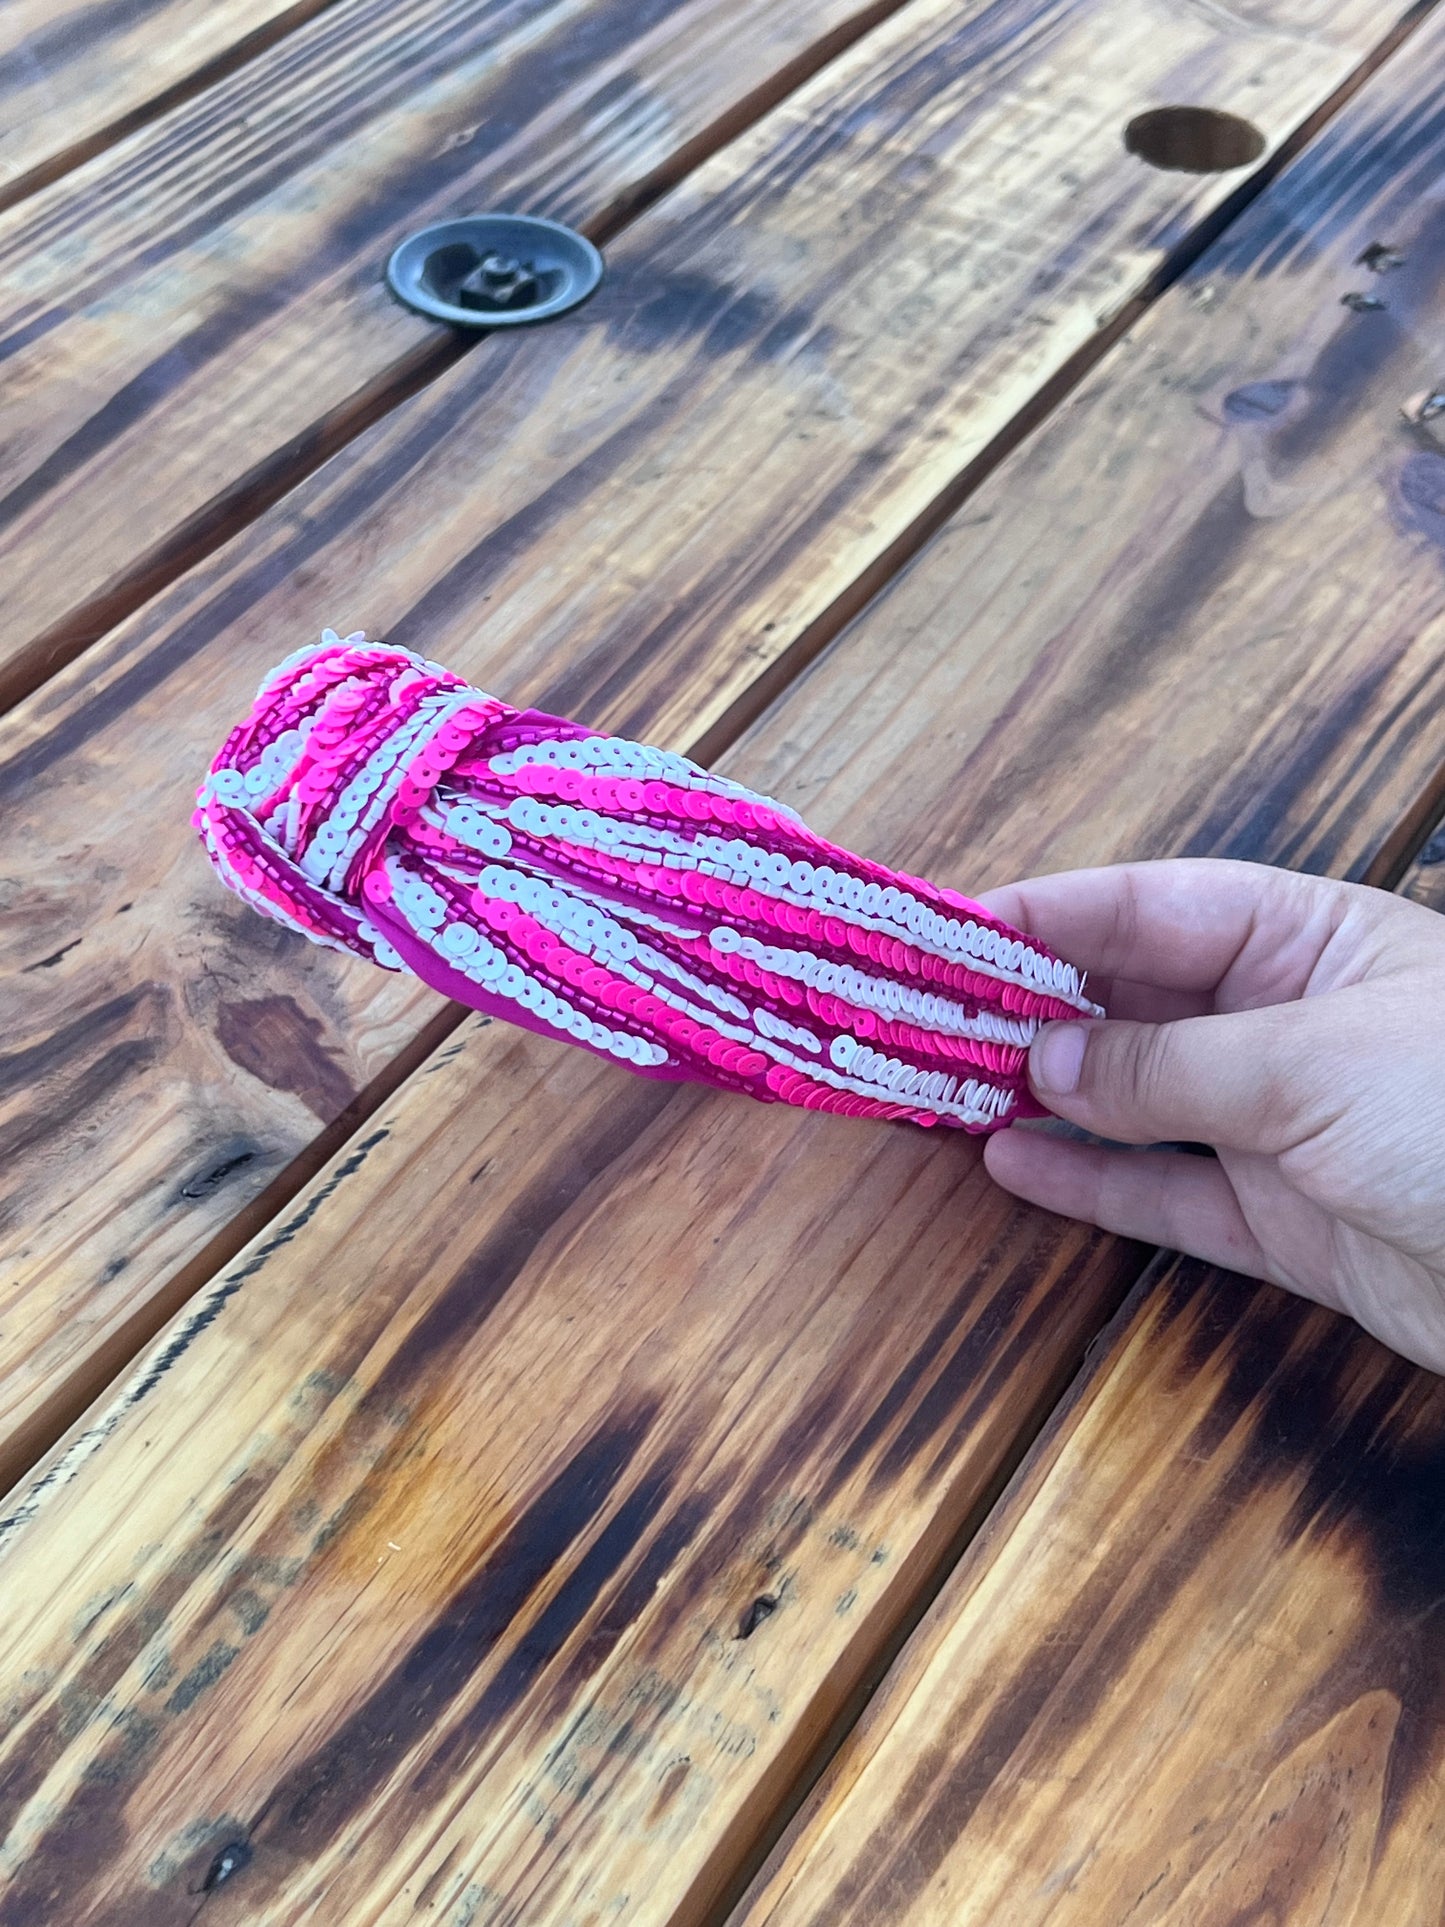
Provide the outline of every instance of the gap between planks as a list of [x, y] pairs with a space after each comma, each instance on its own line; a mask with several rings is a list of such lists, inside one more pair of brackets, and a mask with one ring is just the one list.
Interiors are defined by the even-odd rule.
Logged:
[[[0, 669], [0, 715], [17, 705], [188, 570], [200, 564], [372, 426], [441, 376], [490, 337], [438, 328], [427, 339], [232, 482], [93, 595], [38, 634]], [[855, 44], [910, 4], [910, 0], [872, 0], [865, 6], [814, 41], [632, 183], [615, 193], [597, 214], [578, 223], [579, 230], [603, 248], [719, 150], [725, 148]], [[244, 63], [239, 58], [209, 71], [208, 82], [218, 81]], [[306, 0], [307, 19], [336, 0]], [[199, 84], [165, 101], [171, 107], [201, 91]], [[78, 152], [72, 166], [89, 156]], [[248, 53], [263, 51], [259, 41]], [[1423, 12], [1436, 0], [1423, 0]]]
[[[90, 597], [37, 635], [0, 670], [0, 715], [20, 702], [190, 569], [207, 559], [357, 438], [489, 339], [440, 331], [248, 470]], [[701, 737], [691, 753], [704, 762], [721, 753], [954, 513], [994, 468], [1060, 404], [1146, 309], [1303, 149], [1432, 12], [1438, 0], [1421, 0], [1372, 48], [1328, 99], [1310, 115], [1177, 247], [1140, 295], [1131, 300], [1051, 377], [1005, 429], [944, 489], [926, 511], [754, 683], [745, 698]], [[578, 227], [603, 247], [713, 155], [722, 150], [837, 58], [909, 4], [909, 0], [875, 0], [794, 57]], [[240, 64], [239, 60], [210, 74], [213, 81]]]
[[[1252, 174], [1175, 249], [1140, 293], [1072, 355], [993, 439], [685, 752], [704, 764], [720, 758], [920, 551], [1006, 458], [1042, 425], [1157, 300], [1322, 130], [1434, 9], [1437, 0], [1421, 0]], [[50, 1449], [191, 1298], [282, 1210], [469, 1015], [463, 1006], [450, 1005], [429, 1022], [273, 1180], [217, 1232], [0, 1451], [0, 1492], [13, 1485]], [[211, 511], [188, 526], [198, 547], [178, 557], [167, 543], [168, 568], [126, 607], [110, 607], [98, 635], [214, 550], [397, 403], [418, 392], [479, 343], [442, 339], [393, 368], [337, 416], [241, 480], [223, 498], [237, 519], [201, 530]], [[706, 158], [908, 1], [877, 0], [790, 63], [616, 200], [585, 229], [598, 241], [612, 237]], [[1372, 869], [1398, 875], [1406, 867], [1445, 795], [1445, 767], [1389, 841]], [[1047, 1414], [1041, 1411], [1021, 1432], [1017, 1453], [1025, 1453]], [[934, 1592], [947, 1578], [947, 1564], [937, 1574]]]
[[337, 4], [337, 0], [295, 0], [295, 4], [150, 97], [0, 185], [0, 213], [8, 210], [127, 137], [210, 88], [325, 11]]
[[[1022, 1504], [1019, 1494], [1040, 1478], [1040, 1453], [1062, 1436], [1069, 1414], [1085, 1400], [1089, 1387], [1107, 1371], [1110, 1358], [1135, 1327], [1151, 1283], [1165, 1276], [1175, 1255], [1162, 1248], [1145, 1252], [1123, 1298], [1072, 1366], [1055, 1396], [1039, 1401], [1021, 1417], [1017, 1433], [995, 1474], [869, 1666], [867, 1672], [806, 1761], [764, 1831], [742, 1857], [718, 1900], [701, 1918], [697, 1927], [726, 1927], [736, 1914], [741, 1927], [749, 1916], [739, 1911], [762, 1887], [768, 1862], [783, 1851], [787, 1836], [855, 1728], [887, 1684], [888, 1677], [982, 1530], [1010, 1503]], [[1444, 763], [1428, 790], [1388, 835], [1364, 879], [1375, 887], [1388, 888], [1445, 914], [1445, 864], [1420, 860], [1426, 845], [1445, 830], [1445, 767]]]

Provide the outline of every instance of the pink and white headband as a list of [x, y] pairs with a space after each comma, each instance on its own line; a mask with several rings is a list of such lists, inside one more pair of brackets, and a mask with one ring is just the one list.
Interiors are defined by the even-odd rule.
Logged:
[[963, 896], [851, 854], [811, 833], [791, 810], [686, 760], [532, 710], [517, 711], [409, 652], [326, 631], [321, 644], [293, 655], [265, 681], [250, 714], [226, 740], [199, 792], [195, 823], [221, 879], [254, 907], [318, 941], [417, 976], [454, 1000], [618, 1061], [645, 1076], [691, 1080], [809, 1108], [985, 1132], [1037, 1111], [1024, 1079], [1028, 1043], [1044, 1020], [1102, 1013], [1085, 996], [1078, 971]]

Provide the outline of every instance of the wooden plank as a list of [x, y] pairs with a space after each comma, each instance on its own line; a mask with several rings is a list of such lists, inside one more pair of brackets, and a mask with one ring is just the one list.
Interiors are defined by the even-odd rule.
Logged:
[[984, 1494], [1023, 1414], [1042, 1415], [1136, 1265], [1111, 1240], [1054, 1232], [986, 1182], [975, 1145], [732, 1104], [714, 1094], [637, 1080], [474, 1020], [281, 1222], [207, 1290], [31, 1488], [0, 1510], [0, 1922], [9, 1927], [186, 1923], [228, 1851], [239, 1872], [217, 1915], [269, 1923], [406, 1920], [697, 1921], [945, 1546]]
[[1401, 891], [1413, 900], [1435, 909], [1445, 911], [1445, 833], [1445, 825], [1440, 825], [1424, 843], [1400, 883]]
[[[732, 1920], [735, 1927], [860, 1922], [1191, 1923], [1267, 1915], [1279, 1923], [1435, 1923], [1445, 1859], [1438, 1815], [1445, 1731], [1429, 1629], [1445, 1600], [1436, 1524], [1445, 1404], [1440, 1380], [1403, 1364], [1342, 1320], [1190, 1262], [1161, 1266], [1018, 1478]], [[1428, 486], [1445, 462], [1418, 405], [1440, 335], [1403, 347], [1421, 294], [1381, 284], [1389, 330], [1373, 344], [1345, 327], [1326, 332], [1304, 289], [1300, 348], [1252, 328], [1255, 383], [1183, 379], [1183, 396], [1240, 446], [1232, 501], [1219, 469], [1201, 478], [1200, 509], [1177, 536], [1165, 498], [1161, 565], [1150, 593], [1100, 595], [1095, 671], [1045, 699], [1018, 754], [1066, 726], [1069, 702], [1102, 705], [1077, 750], [1116, 817], [1106, 849], [1080, 825], [1055, 829], [1029, 863], [1220, 850], [1357, 875], [1388, 876], [1439, 811], [1441, 776], [1435, 733], [1444, 641], [1431, 582], [1439, 549]], [[1440, 134], [1413, 117], [1435, 96], [1427, 67], [1376, 121], [1348, 226], [1331, 238], [1318, 288], [1387, 233], [1431, 284], [1445, 257], [1430, 213], [1414, 228], [1398, 224], [1419, 162]], [[1126, 636], [1139, 609], [1181, 632], [1156, 677], [1179, 721], [1151, 744], [1133, 686], [1108, 691], [1107, 624]], [[1166, 761], [1206, 720], [1209, 689], [1225, 692], [1236, 752], [1261, 773], [1235, 788], [1179, 756], [1186, 816]], [[951, 535], [877, 612], [906, 648], [962, 574], [941, 562]], [[1445, 910], [1445, 841], [1437, 827], [1399, 885], [1414, 900]], [[1185, 296], [1216, 316], [1232, 243], [1248, 245], [1249, 221], [1200, 265]], [[1243, 675], [1274, 696], [1272, 718], [1237, 701]], [[1290, 792], [1302, 768], [1319, 811], [1314, 822]], [[1344, 143], [1369, 110], [1364, 100], [1327, 137]], [[1310, 178], [1310, 162], [1272, 191], [1271, 205]], [[1257, 518], [1242, 544], [1230, 525], [1242, 507]], [[1377, 170], [1394, 166], [1396, 187], [1378, 201]], [[1339, 514], [1357, 516], [1358, 541], [1345, 537]], [[1100, 436], [1100, 469], [1119, 473]]]
[[14, 715], [6, 729], [8, 954], [26, 992], [11, 1038], [9, 1207], [25, 1238], [0, 1306], [8, 1369], [0, 1387], [0, 1446], [14, 1459], [57, 1431], [217, 1261], [206, 1244], [278, 1179], [421, 1032], [435, 999], [290, 941], [217, 891], [196, 856], [183, 805], [190, 785], [269, 664], [326, 620], [393, 636], [509, 695], [675, 744], [695, 743], [828, 622], [1035, 389], [1153, 269], [1225, 191], [1218, 180], [1152, 171], [1123, 152], [1118, 130], [1141, 98], [1190, 91], [1248, 106], [1276, 138], [1340, 67], [1308, 34], [1248, 30], [1150, 0], [997, 0], [961, 11], [949, 0], [920, 0], [691, 178], [613, 249], [609, 282], [579, 314], [468, 358]]
[[1139, 1292], [1126, 1327], [1076, 1393], [930, 1612], [765, 1877], [731, 1918], [737, 1927], [890, 1922], [890, 1927], [1221, 1922], [1264, 1918], [1283, 1927], [1435, 1927], [1445, 1877], [1445, 1713], [1438, 1628], [1445, 1601], [1442, 1519], [1445, 1380], [1406, 1365], [1343, 1320], [1279, 1292], [1178, 1260]]
[[331, 4], [329, 0], [151, 0], [11, 0], [0, 13], [0, 206], [6, 207], [113, 142], [178, 99], [206, 85], [257, 54]]
[[426, 222], [495, 205], [539, 211], [610, 234], [629, 212], [898, 5], [893, 0], [420, 0], [339, 0], [321, 19], [0, 221], [0, 348], [7, 370], [0, 416], [0, 570], [10, 615], [0, 653], [0, 705], [16, 700], [420, 382], [458, 357], [463, 339], [399, 306], [384, 288], [381, 269], [397, 240]]
[[[445, 1919], [698, 1921], [735, 1874], [809, 1752], [976, 1509], [1139, 1261], [1127, 1249], [1016, 1207], [981, 1181], [975, 1147], [644, 1084], [497, 1026], [471, 1022], [274, 1228], [219, 1277], [5, 1509], [0, 1671], [13, 1688], [0, 1765], [18, 1922], [50, 1917], [60, 1888], [75, 1923], [181, 1920], [205, 1885], [241, 1918], [400, 1920], [427, 1906]], [[726, 764], [738, 776], [778, 769], [819, 824], [963, 883], [973, 766], [1000, 711], [992, 656], [946, 692], [916, 633], [885, 620], [889, 599], [847, 634]], [[1258, 262], [1308, 247], [1299, 211], [1337, 206], [1337, 182], [1390, 171], [1372, 149], [1438, 73], [1445, 33], [1438, 29], [1353, 108], [1354, 131], [1277, 185], [1249, 217]], [[1218, 672], [1188, 646], [1154, 718], [1183, 769], [1233, 754], [1239, 791], [1267, 782], [1247, 753], [1271, 680], [1202, 746], [1181, 683]], [[1036, 485], [1082, 458], [1108, 386], [1011, 461], [969, 508], [1002, 540], [1010, 501], [1057, 507]], [[1244, 338], [1313, 325], [1307, 274], [1249, 277], [1234, 245]], [[1139, 336], [1178, 330], [1167, 370], [1182, 424], [1203, 423], [1179, 379], [1185, 344], [1208, 336], [1187, 288], [1156, 309]], [[1046, 814], [1072, 835], [1067, 806], [1109, 726], [1029, 774]], [[1297, 764], [1323, 811], [1354, 748], [1337, 735]], [[894, 801], [898, 770], [928, 773], [927, 808], [907, 816]], [[854, 708], [822, 707], [818, 689], [850, 661]], [[894, 594], [918, 594], [931, 555]]]

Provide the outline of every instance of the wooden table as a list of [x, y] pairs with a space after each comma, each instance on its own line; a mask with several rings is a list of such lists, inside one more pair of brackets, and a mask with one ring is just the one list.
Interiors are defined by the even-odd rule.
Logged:
[[[487, 688], [690, 752], [790, 801], [838, 839], [967, 890], [1073, 862], [1214, 851], [1369, 879], [1445, 906], [1445, 428], [1418, 405], [1445, 377], [1445, 9], [1381, 0], [222, 0], [15, 0], [0, 23], [0, 177], [3, 919], [0, 1505], [0, 1927], [432, 1922], [449, 1927], [1215, 1924], [1439, 1927], [1445, 1878], [1445, 1392], [1335, 1318], [1277, 1293], [1017, 1207], [984, 1178], [976, 1145], [643, 1082], [292, 939], [216, 889], [187, 825], [193, 785], [264, 670], [330, 622], [414, 646]], [[567, 219], [606, 245], [608, 278], [591, 304], [544, 328], [465, 342], [391, 302], [379, 274], [394, 241], [433, 218], [495, 205]], [[1178, 103], [1229, 111], [1259, 130], [1263, 153], [1223, 172], [1166, 171], [1125, 150], [1134, 115]]]

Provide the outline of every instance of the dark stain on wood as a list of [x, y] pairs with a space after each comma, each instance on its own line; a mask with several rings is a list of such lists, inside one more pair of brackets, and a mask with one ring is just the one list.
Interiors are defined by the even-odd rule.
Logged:
[[485, 1233], [453, 1277], [432, 1296], [425, 1311], [383, 1367], [362, 1401], [363, 1410], [381, 1409], [410, 1401], [438, 1358], [449, 1359], [458, 1345], [477, 1332], [516, 1281], [535, 1252], [541, 1234], [549, 1235], [596, 1180], [631, 1154], [635, 1141], [662, 1113], [679, 1088], [675, 1085], [620, 1076], [608, 1107], [606, 1129], [590, 1118]]
[[1222, 1391], [1183, 1451], [1210, 1453], [1241, 1423], [1250, 1433], [1241, 1482], [1305, 1478], [1286, 1525], [1286, 1536], [1335, 1543], [1359, 1561], [1369, 1587], [1371, 1630], [1320, 1692], [1344, 1701], [1383, 1686], [1401, 1708], [1387, 1769], [1381, 1835], [1394, 1824], [1410, 1791], [1445, 1759], [1445, 1381], [1393, 1357], [1344, 1318], [1327, 1318], [1286, 1297], [1183, 1262], [1174, 1276], [1173, 1290], [1197, 1317], [1197, 1355], [1224, 1358], [1228, 1368]]
[[[640, 1449], [656, 1414], [642, 1405], [605, 1425], [564, 1463], [508, 1530], [483, 1551], [476, 1571], [331, 1737], [291, 1770], [265, 1803], [249, 1832], [260, 1859], [290, 1864], [332, 1841], [338, 1831], [378, 1790], [413, 1746], [426, 1738], [498, 1646], [526, 1604], [606, 1506]], [[652, 1478], [626, 1499], [489, 1684], [475, 1715], [484, 1730], [511, 1708], [554, 1654], [634, 1545], [660, 1499], [662, 1482]]]
[[1278, 378], [1251, 382], [1229, 391], [1223, 399], [1220, 409], [1227, 421], [1247, 426], [1253, 426], [1274, 421], [1302, 391], [1303, 385], [1299, 380]]
[[743, 1614], [738, 1625], [737, 1636], [740, 1641], [749, 1640], [772, 1614], [777, 1611], [781, 1600], [774, 1594], [761, 1594], [754, 1598]]
[[85, 7], [65, 13], [63, 17], [27, 36], [22, 45], [0, 57], [0, 96], [34, 85], [36, 74], [74, 64], [87, 52], [98, 49], [149, 17], [166, 12], [170, 0], [90, 0]]
[[267, 322], [285, 303], [276, 288], [234, 296], [228, 305], [201, 322], [120, 387], [95, 412], [73, 430], [0, 499], [0, 532], [22, 519], [47, 497], [60, 490], [93, 459], [141, 425], [149, 414], [163, 406], [177, 388], [196, 379], [208, 362], [224, 358], [243, 335]]
[[242, 1140], [213, 1154], [204, 1167], [180, 1185], [178, 1195], [181, 1200], [195, 1201], [209, 1198], [237, 1171], [248, 1167], [261, 1153], [259, 1147]]
[[[680, 1619], [693, 1605], [694, 1590], [684, 1586], [669, 1598], [666, 1612], [659, 1611], [656, 1589], [715, 1514], [716, 1494], [704, 1488], [679, 1490], [676, 1478], [667, 1499], [668, 1513], [623, 1582], [592, 1615], [587, 1634], [560, 1671], [538, 1720], [545, 1727], [575, 1703], [623, 1635], [647, 1612], [650, 1641], [660, 1644], [663, 1621]], [[670, 1463], [682, 1463], [682, 1444], [678, 1445]]]
[[649, 1828], [657, 1826], [665, 1819], [683, 1791], [691, 1772], [691, 1759], [683, 1756], [671, 1764], [662, 1777], [658, 1792], [645, 1818], [644, 1827]]
[[1150, 1519], [1142, 1520], [1061, 1606], [1045, 1638], [1031, 1638], [1004, 1690], [984, 1681], [953, 1715], [962, 1724], [987, 1695], [994, 1701], [964, 1750], [950, 1753], [948, 1738], [922, 1755], [891, 1808], [890, 1822], [860, 1849], [829, 1899], [828, 1918], [901, 1919], [928, 1887], [986, 1795], [1009, 1776], [1026, 1746], [1031, 1774], [1044, 1773], [1086, 1726], [1181, 1590], [1196, 1580], [1229, 1526], [1261, 1488], [1299, 1485], [1282, 1537], [1331, 1544], [1358, 1562], [1371, 1596], [1365, 1635], [1299, 1708], [1297, 1725], [1312, 1731], [1362, 1694], [1384, 1688], [1400, 1706], [1378, 1832], [1383, 1839], [1415, 1786], [1439, 1770], [1445, 1749], [1445, 1383], [1389, 1355], [1350, 1324], [1281, 1293], [1182, 1260], [1159, 1289], [1166, 1295], [1161, 1330], [1184, 1320], [1180, 1384], [1203, 1372], [1220, 1381], [1205, 1415], [1178, 1446], [1182, 1462], [1202, 1462], [1228, 1452], [1232, 1460], [1203, 1497], [1192, 1500], [1189, 1532], [1161, 1557], [1152, 1549]]
[[201, 1882], [201, 1892], [209, 1894], [246, 1869], [253, 1857], [253, 1851], [248, 1841], [240, 1838], [229, 1842], [215, 1854]]
[[[599, 1637], [609, 1650], [655, 1593], [657, 1581], [688, 1544], [703, 1513], [689, 1502], [654, 1532], [676, 1473], [677, 1451], [652, 1456], [646, 1479], [613, 1503], [656, 1418], [656, 1407], [644, 1402], [619, 1410], [573, 1453], [503, 1534], [479, 1553], [476, 1569], [334, 1735], [289, 1771], [248, 1828], [181, 1867], [170, 1894], [146, 1889], [104, 1899], [105, 1920], [163, 1927], [191, 1918], [182, 1902], [245, 1872], [248, 1894], [261, 1897], [270, 1881], [326, 1843], [377, 1791], [411, 1749], [427, 1739], [475, 1674], [495, 1654], [513, 1622], [604, 1512], [612, 1512], [445, 1744], [433, 1752], [417, 1786], [464, 1766], [553, 1663], [619, 1574], [627, 1575], [586, 1643], [593, 1662]], [[100, 1904], [99, 1883], [124, 1855], [128, 1787], [170, 1721], [188, 1715], [240, 1654], [235, 1642], [214, 1641], [173, 1688], [154, 1718], [128, 1707], [115, 1716], [108, 1697], [198, 1577], [223, 1556], [267, 1482], [260, 1474], [239, 1481], [136, 1609], [122, 1613], [0, 1779], [0, 1827], [9, 1825], [74, 1738], [78, 1726], [105, 1717], [116, 1733], [55, 1814], [0, 1900], [3, 1927], [50, 1927]], [[171, 1669], [161, 1666], [146, 1683], [159, 1691], [171, 1684]]]
[[30, 1113], [22, 1114], [0, 1131], [0, 1161], [9, 1160], [59, 1134], [78, 1119], [93, 1115], [113, 1093], [146, 1071], [155, 1062], [159, 1046], [150, 1040], [133, 1039], [123, 1042], [80, 1070], [56, 1099]]
[[83, 939], [78, 937], [67, 943], [51, 954], [23, 967], [19, 974], [28, 974], [33, 971], [54, 968], [72, 951], [79, 946]]
[[321, 1020], [307, 1013], [290, 995], [274, 994], [262, 997], [220, 1002], [216, 1014], [216, 1035], [226, 1053], [237, 1066], [274, 1089], [290, 1092], [300, 1098], [315, 1116], [326, 1122], [340, 1113], [358, 1094], [327, 1041]]
[[[1428, 704], [1409, 714], [1419, 688], [1381, 712], [1378, 701], [1414, 638], [1406, 635], [1350, 676], [1332, 699], [1304, 714], [1285, 706], [1275, 721], [1255, 740], [1251, 761], [1254, 774], [1247, 785], [1232, 780], [1218, 796], [1219, 772], [1208, 772], [1162, 810], [1158, 825], [1159, 850], [1183, 856], [1224, 856], [1320, 871], [1334, 870], [1333, 853], [1346, 822], [1332, 821], [1327, 805], [1318, 807], [1305, 825], [1292, 822], [1292, 806], [1300, 795], [1318, 795], [1318, 773], [1329, 768], [1334, 791], [1346, 793], [1353, 773], [1373, 755], [1399, 756], [1421, 728], [1430, 726], [1431, 711]], [[1362, 713], [1380, 716], [1374, 728], [1366, 733], [1358, 729]], [[1426, 670], [1426, 680], [1445, 679], [1444, 663]]]
[[144, 982], [72, 1018], [48, 1035], [0, 1055], [0, 1098], [10, 1096], [14, 1102], [13, 1114], [0, 1128], [0, 1164], [58, 1136], [79, 1119], [102, 1114], [107, 1100], [151, 1067], [164, 1047], [171, 1016], [169, 989], [155, 982]]
[[[412, 1783], [411, 1792], [425, 1799], [468, 1766], [513, 1710], [534, 1691], [537, 1681], [593, 1612], [606, 1587], [629, 1562], [672, 1497], [680, 1458], [674, 1448], [622, 1503], [535, 1622], [513, 1646], [475, 1705], [440, 1746], [435, 1748]], [[599, 1620], [592, 1624], [574, 1657], [546, 1696], [548, 1706], [572, 1704], [584, 1679], [595, 1675], [622, 1635], [651, 1600], [658, 1581], [688, 1545], [702, 1518], [698, 1506], [686, 1502], [661, 1526]], [[538, 1724], [546, 1731], [545, 1716], [538, 1714]]]
[[[243, 1476], [216, 1502], [191, 1538], [177, 1546], [164, 1572], [149, 1580], [145, 1594], [134, 1606], [113, 1608], [105, 1635], [69, 1673], [64, 1690], [27, 1730], [25, 1747], [0, 1764], [0, 1838], [4, 1836], [72, 1742], [77, 1731], [93, 1719], [109, 1719], [108, 1700], [200, 1574], [212, 1567], [224, 1554], [264, 1486], [264, 1476]], [[48, 1927], [75, 1915], [76, 1902], [88, 1881], [122, 1855], [129, 1832], [123, 1812], [129, 1783], [140, 1769], [160, 1729], [158, 1723], [137, 1716], [96, 1755], [95, 1770], [79, 1780], [0, 1894], [0, 1922], [5, 1927]]]
[[43, 1080], [68, 1067], [86, 1047], [104, 1043], [129, 1028], [140, 1017], [143, 1028], [153, 1028], [157, 1010], [164, 1007], [169, 995], [164, 985], [145, 983], [73, 1017], [69, 1022], [40, 1041], [0, 1054], [0, 1094], [30, 1091]]

